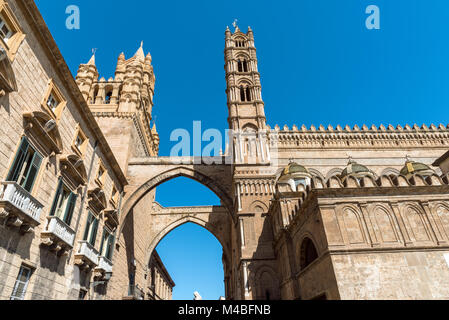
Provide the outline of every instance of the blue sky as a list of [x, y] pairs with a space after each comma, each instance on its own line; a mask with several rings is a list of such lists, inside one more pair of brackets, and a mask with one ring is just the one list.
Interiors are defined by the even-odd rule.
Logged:
[[[125, 8], [119, 0], [58, 0], [37, 0], [38, 5], [70, 68], [74, 74], [79, 64], [89, 61], [92, 48], [97, 48], [97, 63], [101, 76], [108, 77], [113, 76], [118, 55], [124, 50], [127, 58], [133, 55], [143, 39], [145, 51], [151, 51], [157, 80], [154, 113], [161, 138], [161, 155], [168, 155], [174, 144], [169, 141], [170, 133], [177, 128], [192, 130], [192, 121], [201, 119], [203, 128], [226, 129], [227, 123], [223, 49], [225, 28], [237, 18], [242, 31], [250, 25], [255, 33], [268, 125], [326, 125], [401, 124], [446, 123], [449, 100], [449, 59], [448, 22], [449, 2], [445, 0], [366, 0], [222, 1], [155, 1], [127, 0]], [[165, 205], [214, 204], [218, 201], [212, 193], [197, 184], [180, 179], [158, 189], [158, 200]], [[81, 29], [74, 31], [65, 29], [65, 8], [71, 4], [79, 5], [81, 12]], [[372, 4], [379, 5], [381, 12], [381, 30], [366, 30], [365, 25], [365, 8]], [[168, 261], [184, 242], [181, 231], [166, 239], [160, 255]], [[216, 247], [211, 239], [194, 229], [187, 231], [204, 247], [190, 247], [186, 249], [215, 252]], [[185, 264], [174, 263], [169, 271], [176, 275]], [[175, 279], [179, 290], [185, 286], [181, 279]], [[172, 198], [173, 190], [184, 190], [183, 195], [176, 191], [176, 198]], [[190, 291], [184, 298], [189, 299], [194, 289], [186, 285]], [[215, 291], [201, 292], [205, 297], [211, 292], [214, 299]], [[222, 279], [218, 275], [215, 284], [222, 285]], [[209, 255], [197, 263], [211, 260]], [[215, 264], [221, 265], [220, 259]]]

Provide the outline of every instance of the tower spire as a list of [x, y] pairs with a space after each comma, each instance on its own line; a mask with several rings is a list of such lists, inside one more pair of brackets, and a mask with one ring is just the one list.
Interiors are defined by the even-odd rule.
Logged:
[[140, 46], [135, 55], [136, 58], [140, 61], [144, 62], [145, 58], [145, 56], [143, 48], [143, 42], [142, 40]]
[[87, 65], [91, 65], [95, 66], [95, 61], [96, 63], [95, 59], [96, 51], [97, 49], [95, 48], [93, 49], [92, 50], [92, 55], [90, 59], [87, 64]]

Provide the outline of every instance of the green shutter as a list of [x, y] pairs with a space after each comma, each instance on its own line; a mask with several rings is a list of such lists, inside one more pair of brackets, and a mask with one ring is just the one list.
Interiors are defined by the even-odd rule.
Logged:
[[105, 254], [106, 258], [110, 260], [111, 258], [112, 253], [111, 251], [112, 247], [111, 249], [112, 243], [112, 235], [110, 234], [108, 234], [107, 245], [106, 252]]
[[54, 216], [56, 211], [59, 198], [61, 196], [62, 192], [63, 185], [62, 180], [62, 178], [59, 178], [58, 185], [55, 197], [53, 202], [51, 211], [50, 212], [50, 216]]
[[87, 221], [85, 230], [83, 238], [84, 241], [88, 241], [88, 238], [90, 226], [92, 222], [92, 214], [89, 210]]
[[20, 144], [19, 148], [17, 152], [11, 168], [6, 181], [10, 181], [17, 182], [18, 179], [26, 158], [27, 152], [29, 145], [27, 137], [23, 137]]
[[33, 187], [41, 164], [43, 159], [41, 155], [37, 152], [36, 151], [31, 162], [31, 165], [27, 173], [26, 172], [25, 181], [23, 187], [26, 191], [31, 192], [31, 191]]
[[72, 192], [69, 197], [68, 203], [64, 217], [64, 222], [69, 226], [71, 225], [71, 221], [73, 216], [73, 214], [76, 204], [77, 199], [77, 195]]
[[103, 233], [100, 249], [100, 255], [103, 255], [103, 249], [105, 241], [105, 237], [107, 233], [106, 228], [105, 230], [104, 228]]
[[110, 237], [110, 241], [109, 245], [110, 251], [108, 255], [108, 259], [111, 261], [112, 261], [114, 249], [115, 237], [115, 235], [111, 234]]
[[97, 234], [98, 227], [98, 223], [99, 223], [98, 219], [94, 218], [93, 225], [93, 229], [91, 235], [90, 241], [89, 241], [92, 246], [95, 246], [95, 242]]

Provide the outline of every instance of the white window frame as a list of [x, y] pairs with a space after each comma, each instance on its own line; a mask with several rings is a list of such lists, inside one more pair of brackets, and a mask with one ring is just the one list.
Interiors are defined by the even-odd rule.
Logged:
[[[29, 283], [29, 281], [33, 271], [32, 268], [22, 265], [20, 268], [19, 273], [16, 280], [13, 291], [11, 295], [10, 300], [24, 300], [27, 290]], [[28, 275], [25, 282], [21, 281], [20, 278], [22, 277], [24, 270], [28, 270]], [[17, 291], [20, 284], [23, 284], [23, 291], [21, 295], [22, 296], [17, 296]]]
[[4, 42], [7, 43], [8, 43], [8, 41], [14, 34], [13, 30], [12, 29], [9, 25], [5, 20], [5, 19], [1, 14], [0, 16], [0, 30], [5, 26], [7, 27], [8, 31], [8, 32], [3, 39]]

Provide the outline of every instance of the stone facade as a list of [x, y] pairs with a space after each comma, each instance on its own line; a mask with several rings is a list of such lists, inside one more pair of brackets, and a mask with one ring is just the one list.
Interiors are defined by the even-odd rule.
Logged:
[[[270, 127], [267, 123], [253, 30], [225, 30], [225, 67], [229, 117], [230, 143], [223, 155], [213, 158], [159, 158], [159, 138], [152, 116], [156, 80], [150, 54], [145, 55], [142, 44], [129, 60], [121, 53], [118, 58], [115, 77], [108, 80], [101, 78], [95, 64], [95, 56], [80, 66], [75, 81], [33, 1], [29, 0], [0, 0], [0, 15], [10, 30], [0, 41], [0, 116], [2, 120], [0, 146], [0, 299], [171, 299], [174, 283], [155, 250], [160, 241], [170, 232], [184, 223], [193, 222], [209, 230], [222, 243], [226, 298], [232, 300], [317, 299], [449, 299], [449, 126], [313, 127]], [[180, 176], [191, 178], [212, 190], [221, 200], [221, 206], [164, 208], [155, 201], [156, 187]]]
[[173, 289], [175, 286], [175, 284], [165, 267], [156, 250], [154, 250], [153, 254], [150, 260], [150, 266], [149, 264], [150, 274], [148, 283], [149, 293], [149, 300], [172, 300], [173, 294]]
[[[2, 19], [15, 20], [24, 36], [12, 52], [9, 43], [1, 42], [2, 48], [10, 53], [2, 62], [6, 66], [1, 76], [15, 84], [13, 91], [6, 90], [0, 100], [1, 133], [0, 150], [0, 168], [2, 183], [0, 201], [1, 214], [0, 233], [0, 299], [20, 298], [40, 300], [55, 299], [76, 299], [80, 296], [91, 299], [103, 299], [107, 291], [102, 286], [92, 287], [91, 278], [104, 278], [104, 272], [99, 263], [100, 256], [104, 258], [106, 250], [103, 238], [106, 228], [113, 235], [117, 227], [119, 204], [127, 180], [98, 125], [85, 102], [33, 2], [29, 1], [0, 1]], [[84, 241], [89, 215], [96, 219], [96, 236]], [[26, 291], [21, 291], [16, 280], [21, 271], [28, 276]], [[51, 95], [56, 101], [54, 105], [48, 104]], [[26, 165], [32, 165], [34, 171], [28, 170]], [[17, 176], [11, 172], [18, 169]], [[34, 153], [33, 160], [27, 157]], [[25, 158], [21, 151], [27, 152]]]

